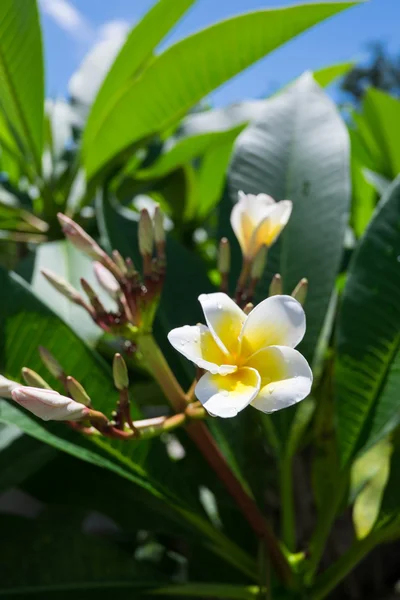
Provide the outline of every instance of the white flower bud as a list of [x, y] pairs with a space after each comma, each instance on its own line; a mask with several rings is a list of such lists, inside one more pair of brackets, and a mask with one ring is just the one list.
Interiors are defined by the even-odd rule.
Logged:
[[5, 398], [11, 398], [13, 389], [20, 386], [20, 384], [16, 382], [10, 380], [1, 375], [0, 376], [0, 397]]
[[30, 387], [19, 386], [12, 390], [12, 398], [20, 405], [38, 417], [46, 421], [50, 420], [63, 421], [78, 421], [89, 415], [89, 409], [85, 406], [77, 402], [72, 399], [61, 395], [57, 391]]

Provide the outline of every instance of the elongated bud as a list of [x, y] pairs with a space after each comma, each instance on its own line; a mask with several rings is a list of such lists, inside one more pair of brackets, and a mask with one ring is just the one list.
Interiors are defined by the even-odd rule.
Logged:
[[113, 260], [116, 265], [123, 275], [126, 275], [127, 270], [125, 262], [118, 250], [113, 250], [112, 253]]
[[63, 379], [65, 376], [64, 370], [59, 363], [55, 358], [45, 347], [39, 346], [38, 350], [42, 361], [44, 365], [53, 376], [58, 379]]
[[151, 256], [153, 252], [153, 245], [154, 239], [153, 224], [150, 216], [147, 210], [143, 208], [140, 215], [138, 235], [139, 239], [139, 249], [142, 256]]
[[114, 355], [113, 364], [113, 375], [115, 387], [120, 391], [126, 390], [129, 386], [129, 381], [127, 367], [125, 362], [122, 356], [118, 353]]
[[293, 298], [294, 298], [303, 306], [306, 300], [308, 289], [308, 282], [307, 278], [302, 278], [297, 285], [291, 294]]
[[254, 306], [255, 305], [251, 302], [248, 302], [243, 309], [244, 313], [247, 315], [253, 310]]
[[131, 258], [129, 256], [126, 260], [126, 265], [127, 273], [128, 277], [135, 277], [139, 274], [138, 273], [135, 268], [135, 266]]
[[81, 304], [83, 301], [81, 294], [68, 282], [51, 271], [47, 269], [42, 269], [41, 272], [48, 282], [60, 293], [71, 301], [77, 304]]
[[14, 388], [20, 387], [20, 384], [11, 380], [8, 379], [1, 375], [0, 376], [0, 397], [10, 399], [12, 396], [12, 392]]
[[228, 274], [230, 270], [231, 255], [230, 248], [229, 240], [225, 237], [220, 240], [218, 259], [218, 271], [222, 274]]
[[280, 295], [282, 295], [283, 291], [283, 285], [282, 278], [280, 274], [275, 274], [271, 282], [269, 290], [269, 296]]
[[88, 416], [89, 412], [88, 408], [82, 404], [76, 402], [72, 399], [61, 395], [57, 392], [52, 390], [35, 388], [36, 387], [17, 387], [12, 392], [12, 397], [15, 401], [38, 417], [46, 421], [50, 420], [63, 421], [78, 421]]
[[106, 311], [98, 296], [88, 282], [82, 277], [80, 280], [81, 285], [87, 296], [92, 306], [96, 312], [101, 313], [106, 313]]
[[105, 252], [100, 247], [95, 240], [84, 231], [84, 229], [68, 217], [59, 212], [57, 216], [63, 231], [63, 232], [67, 238], [77, 248], [92, 258], [104, 262], [104, 260], [108, 258]]
[[91, 400], [85, 389], [83, 387], [76, 379], [69, 375], [66, 380], [67, 388], [69, 393], [73, 399], [77, 402], [89, 407], [91, 406]]
[[25, 382], [28, 386], [45, 389], [52, 389], [43, 378], [39, 374], [32, 370], [28, 368], [24, 367], [22, 370], [22, 376]]
[[251, 271], [251, 278], [256, 280], [260, 279], [263, 273], [266, 264], [267, 258], [267, 254], [268, 250], [267, 246], [263, 245], [259, 249], [252, 264]]
[[164, 220], [164, 216], [160, 209], [158, 204], [155, 209], [154, 216], [154, 238], [156, 246], [160, 245], [164, 245], [166, 237], [165, 238]]
[[116, 299], [119, 297], [121, 290], [119, 285], [117, 281], [110, 271], [99, 262], [95, 261], [93, 265], [94, 273], [99, 284], [112, 298]]

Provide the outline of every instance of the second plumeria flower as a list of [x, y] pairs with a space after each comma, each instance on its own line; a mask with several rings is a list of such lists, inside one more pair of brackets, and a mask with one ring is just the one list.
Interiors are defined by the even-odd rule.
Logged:
[[262, 245], [270, 247], [275, 241], [289, 220], [292, 210], [292, 202], [289, 200], [284, 200], [277, 202], [270, 196], [266, 194], [252, 195], [239, 191], [239, 200], [233, 208], [231, 214], [231, 224], [234, 232], [239, 242], [244, 258], [249, 261], [253, 260]]
[[199, 296], [207, 325], [186, 326], [172, 330], [168, 336], [170, 342], [176, 349], [206, 372], [198, 382], [194, 393], [210, 414], [226, 418], [235, 416], [249, 404], [265, 413], [271, 413], [297, 403], [310, 393], [312, 382], [312, 372], [306, 360], [295, 348], [303, 338], [305, 331], [305, 316], [302, 306], [292, 297], [283, 295], [270, 297], [259, 304], [247, 315], [224, 292]]

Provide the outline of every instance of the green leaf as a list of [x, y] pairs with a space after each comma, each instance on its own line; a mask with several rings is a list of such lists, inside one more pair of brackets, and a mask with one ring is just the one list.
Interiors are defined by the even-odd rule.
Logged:
[[387, 190], [390, 185], [391, 181], [386, 178], [378, 173], [374, 172], [367, 168], [363, 168], [363, 174], [365, 178], [375, 189], [382, 196]]
[[140, 70], [144, 69], [153, 56], [153, 51], [196, 0], [158, 0], [148, 12], [131, 31], [107, 75], [97, 95], [89, 116], [85, 135], [90, 136], [92, 130], [96, 129], [98, 120], [101, 120], [119, 96], [124, 94], [126, 90], [140, 74]]
[[371, 183], [365, 177], [363, 163], [355, 156], [353, 150], [352, 155], [351, 166], [353, 195], [352, 204], [352, 225], [357, 236], [359, 237], [363, 234], [371, 219], [376, 205], [377, 197], [376, 191]]
[[[228, 178], [232, 202], [236, 201], [239, 189], [247, 193], [268, 193], [277, 200], [288, 199], [293, 200], [293, 214], [279, 241], [270, 254], [271, 266], [268, 273], [281, 272], [285, 293], [290, 293], [303, 276], [309, 279], [309, 290], [305, 307], [307, 318], [307, 332], [299, 350], [312, 362], [317, 342], [322, 330], [340, 264], [350, 196], [349, 153], [347, 131], [333, 103], [315, 82], [310, 74], [306, 73], [284, 92], [265, 102], [264, 115], [248, 126], [236, 141]], [[233, 234], [228, 224], [232, 203], [227, 204], [221, 214], [221, 233], [229, 235], [234, 245]], [[269, 277], [264, 277], [255, 298], [259, 301], [268, 295]], [[235, 279], [239, 275], [240, 261], [234, 261], [233, 275]]]
[[336, 409], [341, 460], [342, 464], [346, 463], [358, 452], [375, 444], [400, 423], [400, 412], [398, 402], [398, 391], [400, 383], [400, 273], [399, 265], [400, 255], [400, 177], [391, 186], [383, 198], [352, 260], [339, 315], [337, 347], [336, 382]]
[[353, 508], [353, 521], [356, 534], [358, 539], [362, 539], [370, 533], [379, 515], [381, 503], [390, 472], [390, 463], [392, 451], [392, 447], [390, 443], [387, 439], [383, 439], [363, 455], [355, 461], [351, 473], [351, 480], [352, 492], [356, 497]]
[[374, 525], [374, 530], [381, 530], [386, 531], [395, 538], [400, 536], [400, 516], [399, 512], [400, 502], [400, 450], [399, 437], [395, 433], [393, 441], [393, 451], [390, 458], [390, 464], [389, 477], [385, 488], [380, 506], [379, 516]]
[[322, 87], [327, 87], [343, 76], [351, 69], [355, 66], [353, 62], [344, 62], [331, 65], [320, 69], [313, 72], [314, 80]]
[[400, 151], [398, 141], [400, 134], [400, 101], [392, 96], [380, 90], [369, 88], [366, 93], [363, 104], [363, 111], [366, 120], [385, 159], [387, 166], [387, 174], [391, 180], [400, 172]]
[[43, 139], [44, 81], [42, 43], [38, 11], [36, 0], [27, 3], [23, 0], [2, 0], [0, 7], [0, 101], [8, 122], [12, 127], [20, 142], [34, 159], [37, 171], [41, 172], [41, 160]]
[[[113, 99], [99, 119], [91, 119], [84, 136], [83, 151], [85, 167], [90, 178], [132, 145], [167, 128], [178, 121], [189, 109], [210, 92], [273, 50], [320, 21], [356, 4], [355, 2], [326, 2], [317, 4], [308, 4], [277, 9], [261, 10], [233, 17], [209, 27], [174, 44], [153, 60], [140, 76], [130, 81]], [[241, 48], [237, 53], [234, 48]]]

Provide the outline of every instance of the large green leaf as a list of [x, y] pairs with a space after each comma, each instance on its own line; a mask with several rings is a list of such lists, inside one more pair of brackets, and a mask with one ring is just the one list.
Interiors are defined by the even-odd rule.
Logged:
[[371, 446], [400, 423], [400, 412], [398, 400], [398, 391], [400, 383], [400, 181], [399, 177], [391, 186], [383, 198], [362, 240], [349, 268], [349, 274], [343, 297], [338, 326], [336, 378], [337, 397], [336, 404], [341, 460], [344, 465], [356, 452]]
[[113, 99], [99, 119], [91, 119], [84, 136], [83, 151], [85, 165], [90, 179], [108, 163], [133, 144], [169, 127], [175, 123], [194, 105], [211, 91], [273, 50], [315, 24], [357, 3], [354, 2], [325, 2], [316, 4], [307, 4], [278, 9], [260, 10], [237, 16], [209, 27], [174, 44], [153, 60], [140, 76], [128, 82]]
[[[132, 30], [128, 36], [125, 43], [107, 74], [103, 83], [96, 97], [88, 119], [87, 134], [97, 127], [97, 122], [103, 118], [108, 109], [109, 105], [113, 105], [117, 97], [125, 93], [125, 88], [132, 84], [133, 80], [138, 77], [139, 73], [151, 59], [154, 51], [158, 45], [195, 1], [196, 0], [157, 0], [154, 5]], [[89, 68], [87, 74], [90, 78]]]
[[[309, 290], [305, 307], [307, 318], [307, 331], [301, 349], [309, 360], [313, 359], [317, 342], [323, 326], [341, 259], [350, 195], [349, 162], [349, 148], [347, 131], [333, 103], [315, 82], [310, 74], [306, 73], [282, 93], [266, 102], [263, 114], [237, 138], [231, 163], [228, 179], [232, 202], [236, 201], [239, 189], [249, 193], [268, 193], [278, 201], [287, 198], [293, 200], [293, 214], [277, 245], [271, 253], [272, 268], [270, 274], [277, 271], [282, 274], [285, 292], [290, 293], [303, 276], [309, 279]], [[221, 215], [221, 231], [233, 238], [228, 223], [232, 203], [228, 203]], [[268, 294], [269, 279], [265, 277], [259, 290], [258, 299], [264, 299]], [[239, 260], [234, 263], [233, 275], [237, 276], [241, 265]]]
[[20, 142], [32, 157], [35, 162], [36, 168], [40, 173], [43, 138], [44, 78], [41, 34], [36, 0], [27, 3], [23, 0], [2, 0], [0, 7], [0, 102], [9, 123], [17, 135]]

